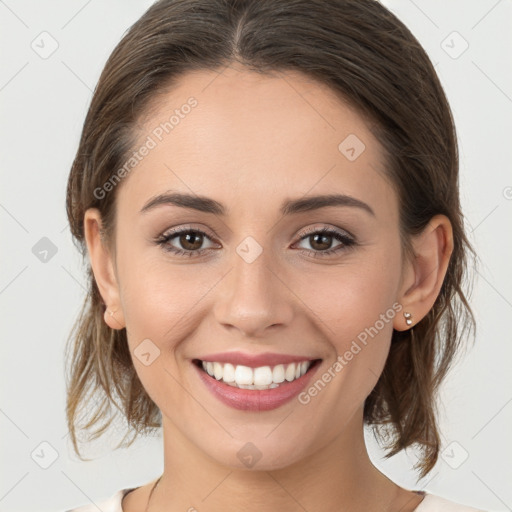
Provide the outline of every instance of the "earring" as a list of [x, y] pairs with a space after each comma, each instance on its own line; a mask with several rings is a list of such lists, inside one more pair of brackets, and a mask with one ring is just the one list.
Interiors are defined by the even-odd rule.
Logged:
[[407, 325], [409, 326], [412, 325], [413, 322], [411, 318], [413, 318], [412, 317], [411, 313], [407, 312], [404, 312], [403, 314], [406, 320], [405, 320]]

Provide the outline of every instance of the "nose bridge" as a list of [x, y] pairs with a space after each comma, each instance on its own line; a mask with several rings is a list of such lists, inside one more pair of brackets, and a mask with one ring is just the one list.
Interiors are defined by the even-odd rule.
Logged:
[[255, 337], [261, 335], [267, 327], [288, 323], [291, 319], [292, 307], [290, 300], [290, 294], [286, 294], [286, 288], [276, 274], [278, 273], [271, 249], [265, 248], [252, 236], [248, 236], [235, 247], [231, 260], [231, 270], [221, 285], [221, 292], [216, 300], [215, 313], [218, 322], [226, 326], [232, 326], [237, 328], [247, 335]]

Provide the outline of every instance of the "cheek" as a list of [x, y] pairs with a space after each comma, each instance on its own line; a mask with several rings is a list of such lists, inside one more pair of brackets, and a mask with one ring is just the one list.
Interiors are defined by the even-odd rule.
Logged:
[[197, 299], [197, 278], [196, 265], [190, 265], [174, 263], [169, 259], [161, 248], [145, 240], [148, 234], [138, 233], [130, 236], [124, 232], [124, 238], [120, 235], [120, 248], [117, 261], [121, 284], [121, 299], [128, 331], [138, 337], [144, 337], [160, 339], [190, 310]]
[[[203, 307], [219, 278], [219, 273], [204, 265], [186, 265], [169, 262], [164, 255], [147, 254], [142, 253], [138, 256], [134, 250], [120, 257], [119, 266], [123, 284], [121, 293], [130, 350], [136, 371], [144, 387], [153, 400], [161, 407], [176, 407], [184, 404], [185, 398], [175, 380], [182, 381], [188, 368], [180, 363], [183, 361], [183, 351], [188, 345], [191, 335], [198, 327], [198, 320], [205, 315]], [[159, 356], [147, 367], [137, 354], [149, 352], [143, 348], [145, 342], [151, 354], [153, 352]]]
[[[307, 305], [319, 318], [315, 325], [330, 345], [332, 354], [323, 370], [302, 397], [306, 404], [310, 399], [316, 415], [330, 417], [333, 421], [324, 427], [331, 433], [326, 435], [335, 435], [341, 426], [360, 408], [376, 384], [385, 364], [389, 350], [393, 328], [394, 317], [400, 313], [401, 307], [396, 301], [397, 273], [390, 267], [384, 275], [376, 265], [371, 264], [349, 272], [347, 268], [325, 276], [314, 278], [315, 289], [310, 288]], [[321, 400], [316, 400], [315, 396], [322, 394]]]
[[388, 265], [383, 268], [378, 259], [372, 257], [372, 259], [362, 260], [355, 264], [345, 264], [339, 268], [333, 267], [321, 272], [300, 277], [295, 291], [299, 297], [308, 298], [304, 301], [310, 309], [315, 312], [329, 334], [329, 338], [342, 349], [348, 338], [356, 337], [359, 333], [372, 326], [384, 315], [392, 318], [396, 312], [392, 307], [396, 300], [399, 277], [399, 271], [398, 260], [391, 258]]
[[[119, 267], [124, 266], [122, 294], [122, 300], [130, 350], [135, 369], [144, 388], [153, 401], [164, 411], [181, 410], [189, 406], [187, 396], [176, 383], [182, 381], [184, 368], [179, 363], [180, 359], [177, 355], [193, 328], [194, 310], [202, 295], [206, 294], [208, 288], [205, 280], [198, 281], [197, 274], [189, 267], [169, 264], [162, 256], [158, 262], [153, 258], [135, 260], [135, 252], [129, 257], [125, 258]], [[145, 361], [144, 354], [149, 353]]]
[[337, 360], [343, 365], [331, 370], [339, 377], [335, 379], [333, 390], [343, 388], [343, 399], [337, 398], [332, 406], [350, 409], [354, 404], [362, 402], [373, 388], [382, 372], [389, 350], [393, 328], [394, 318], [401, 313], [401, 306], [397, 301], [397, 293], [400, 276], [400, 261], [399, 244], [396, 250], [369, 250], [364, 253], [355, 253], [339, 267], [331, 267], [324, 272], [318, 272], [313, 276], [302, 277], [297, 295], [307, 298], [306, 305], [317, 314], [309, 316], [318, 318], [316, 325], [332, 348], [332, 364]]
[[[136, 337], [154, 338], [156, 340], [166, 340], [166, 344], [171, 340], [180, 340], [180, 332], [185, 332], [187, 321], [194, 306], [200, 298], [203, 284], [197, 283], [197, 279], [192, 272], [180, 271], [167, 265], [160, 268], [154, 265], [147, 268], [145, 272], [140, 272], [127, 278], [123, 287], [123, 306], [125, 313], [125, 319], [128, 331]], [[143, 266], [139, 266], [139, 270], [143, 270]]]

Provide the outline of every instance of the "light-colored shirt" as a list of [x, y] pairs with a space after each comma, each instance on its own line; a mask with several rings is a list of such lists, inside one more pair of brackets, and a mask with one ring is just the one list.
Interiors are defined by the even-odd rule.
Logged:
[[[424, 498], [414, 512], [484, 512], [484, 511], [457, 503], [429, 493], [421, 491], [414, 491], [418, 493], [424, 494]], [[122, 500], [127, 493], [136, 488], [128, 488], [119, 490], [109, 498], [96, 504], [91, 504], [72, 509], [65, 512], [98, 512], [98, 509], [104, 512], [123, 512], [121, 505]]]

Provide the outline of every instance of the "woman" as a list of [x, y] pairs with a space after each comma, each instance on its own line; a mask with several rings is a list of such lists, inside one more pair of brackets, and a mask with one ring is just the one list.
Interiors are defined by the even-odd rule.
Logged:
[[[131, 28], [109, 58], [96, 89], [68, 183], [67, 210], [74, 238], [90, 262], [90, 292], [72, 336], [67, 411], [71, 437], [78, 455], [77, 433], [83, 429], [97, 438], [108, 426], [119, 408], [135, 434], [163, 427], [164, 471], [160, 478], [134, 489], [121, 489], [98, 507], [114, 511], [345, 510], [386, 511], [475, 510], [424, 492], [401, 488], [372, 465], [364, 443], [363, 425], [372, 425], [392, 455], [407, 447], [418, 447], [420, 476], [426, 476], [438, 458], [440, 443], [435, 411], [436, 391], [474, 319], [462, 288], [471, 249], [464, 232], [458, 193], [458, 163], [455, 131], [449, 105], [428, 56], [406, 27], [377, 1], [343, 0], [159, 0]], [[77, 421], [92, 398], [101, 400], [87, 424]]]

